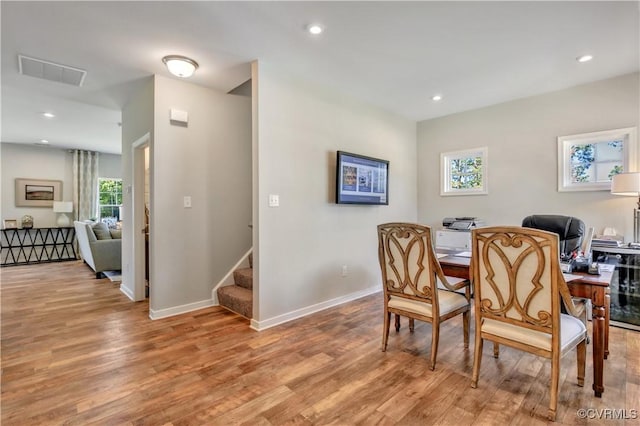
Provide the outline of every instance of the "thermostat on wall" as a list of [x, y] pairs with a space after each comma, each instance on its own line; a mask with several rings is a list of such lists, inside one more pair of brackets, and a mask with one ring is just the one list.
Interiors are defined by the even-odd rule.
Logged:
[[175, 109], [170, 109], [170, 120], [176, 122], [187, 124], [188, 122], [188, 112]]

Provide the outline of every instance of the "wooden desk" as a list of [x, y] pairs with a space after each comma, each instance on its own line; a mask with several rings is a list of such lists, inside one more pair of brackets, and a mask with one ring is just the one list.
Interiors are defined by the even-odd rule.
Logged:
[[[598, 275], [591, 275], [579, 273], [574, 274], [580, 277], [567, 283], [570, 291], [573, 296], [591, 299], [593, 310], [592, 321], [593, 363], [593, 374], [594, 378], [593, 389], [596, 397], [600, 397], [604, 391], [603, 373], [604, 361], [608, 355], [609, 308], [610, 304], [609, 288], [613, 275], [613, 270], [607, 270]], [[469, 268], [470, 258], [459, 257], [450, 255], [439, 259], [441, 265], [445, 275], [469, 279], [470, 275]]]

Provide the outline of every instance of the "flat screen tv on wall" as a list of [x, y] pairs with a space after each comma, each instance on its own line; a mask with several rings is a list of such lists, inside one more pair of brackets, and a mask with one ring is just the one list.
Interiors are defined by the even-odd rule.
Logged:
[[389, 183], [388, 179], [389, 161], [341, 151], [337, 151], [337, 156], [336, 179], [336, 204], [345, 204], [380, 205], [388, 205], [389, 195]]

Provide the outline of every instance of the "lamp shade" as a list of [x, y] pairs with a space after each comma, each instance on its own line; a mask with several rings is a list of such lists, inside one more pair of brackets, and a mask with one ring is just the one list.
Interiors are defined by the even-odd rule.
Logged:
[[640, 196], [640, 172], [632, 172], [628, 173], [622, 173], [614, 175], [612, 179], [611, 189], [611, 193], [617, 195], [636, 196]]
[[70, 201], [54, 201], [53, 204], [53, 211], [57, 213], [69, 213], [73, 212], [73, 203]]

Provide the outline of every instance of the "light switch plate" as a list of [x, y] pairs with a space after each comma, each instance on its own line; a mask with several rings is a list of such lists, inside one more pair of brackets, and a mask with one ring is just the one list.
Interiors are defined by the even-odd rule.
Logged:
[[269, 207], [278, 207], [279, 205], [279, 195], [275, 194], [270, 194], [269, 197]]
[[192, 207], [192, 203], [191, 196], [184, 196], [184, 208], [190, 208]]

